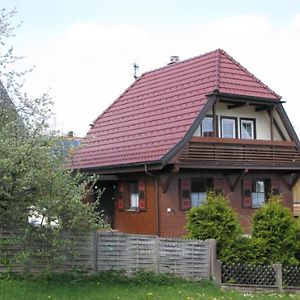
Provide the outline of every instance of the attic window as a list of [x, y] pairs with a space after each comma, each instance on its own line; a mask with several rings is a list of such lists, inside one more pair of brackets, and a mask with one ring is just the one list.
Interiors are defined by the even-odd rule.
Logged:
[[240, 119], [240, 135], [241, 139], [255, 139], [255, 120], [253, 119]]
[[237, 136], [237, 125], [236, 118], [232, 117], [221, 117], [221, 137], [224, 138], [236, 138]]
[[201, 126], [201, 136], [204, 137], [212, 137], [214, 132], [213, 127], [213, 117], [207, 116], [203, 119]]

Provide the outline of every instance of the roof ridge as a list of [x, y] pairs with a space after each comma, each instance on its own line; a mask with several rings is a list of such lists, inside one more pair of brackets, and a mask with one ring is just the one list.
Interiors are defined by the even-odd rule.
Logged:
[[200, 55], [194, 56], [190, 58], [177, 62], [173, 64], [169, 64], [162, 67], [156, 68], [152, 70], [144, 72], [142, 75], [144, 75], [165, 69], [176, 65], [177, 66], [179, 65], [195, 59], [201, 58], [208, 55], [212, 54], [217, 51], [222, 49], [215, 49], [217, 50], [210, 51]]
[[277, 98], [280, 100], [282, 97], [274, 91], [268, 86], [259, 79], [252, 73], [246, 68], [243, 66], [231, 56], [225, 51], [223, 49], [219, 49], [221, 52], [223, 54], [236, 65], [241, 69], [247, 73], [250, 76], [258, 83], [262, 85], [264, 87], [272, 94]]
[[213, 92], [217, 92], [219, 91], [220, 81], [220, 62], [222, 50], [221, 49], [217, 49], [216, 51], [216, 55], [215, 72], [215, 84]]

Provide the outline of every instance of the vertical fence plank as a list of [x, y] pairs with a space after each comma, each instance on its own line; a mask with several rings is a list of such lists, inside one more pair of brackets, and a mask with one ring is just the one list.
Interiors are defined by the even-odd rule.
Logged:
[[94, 244], [93, 242], [94, 247], [93, 252], [94, 250], [94, 262], [93, 260], [94, 267], [93, 265], [94, 269], [94, 273], [95, 275], [98, 271], [98, 233], [96, 230], [93, 235], [93, 240]]
[[210, 276], [211, 278], [215, 278], [216, 276], [216, 271], [217, 253], [216, 244], [216, 240], [212, 239], [209, 239], [208, 242], [209, 242], [209, 246], [210, 262]]
[[273, 267], [275, 271], [276, 287], [278, 288], [279, 292], [282, 292], [283, 291], [283, 287], [282, 272], [282, 265], [278, 263], [279, 264], [273, 264]]
[[215, 268], [214, 275], [215, 273], [214, 280], [215, 280], [216, 286], [220, 288], [222, 285], [222, 262], [220, 260], [216, 260], [215, 264]]

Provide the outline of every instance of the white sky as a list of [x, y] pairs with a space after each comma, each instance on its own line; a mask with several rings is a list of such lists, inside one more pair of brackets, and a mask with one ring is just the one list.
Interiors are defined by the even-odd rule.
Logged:
[[228, 0], [196, 1], [192, 0], [180, 1], [159, 0], [146, 1], [140, 0], [114, 1], [88, 0], [84, 1], [56, 0], [49, 1], [27, 0], [1, 0], [2, 7], [9, 9], [17, 6], [18, 12], [16, 20], [24, 20], [23, 25], [16, 32], [16, 36], [12, 41], [18, 54], [27, 56], [23, 63], [27, 66], [36, 65], [35, 71], [28, 77], [27, 88], [32, 94], [41, 93], [50, 88], [55, 101], [56, 129], [65, 132], [72, 130], [78, 135], [83, 136], [87, 131], [91, 122], [133, 82], [133, 62], [140, 64], [140, 73], [166, 65], [171, 55], [179, 55], [181, 60], [220, 48], [224, 50], [281, 96], [288, 114], [298, 134], [300, 134], [300, 98], [298, 92], [300, 81], [300, 0], [273, 1], [269, 0]]

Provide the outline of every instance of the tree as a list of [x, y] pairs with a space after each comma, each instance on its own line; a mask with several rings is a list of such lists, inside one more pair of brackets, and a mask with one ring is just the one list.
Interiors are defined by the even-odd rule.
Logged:
[[186, 228], [188, 232], [188, 237], [191, 238], [203, 240], [210, 239], [216, 239], [217, 243], [218, 256], [221, 260], [228, 256], [228, 252], [236, 240], [236, 239], [240, 237], [242, 230], [235, 213], [228, 203], [228, 199], [222, 195], [209, 192], [207, 196], [207, 202], [200, 206], [192, 208], [187, 214], [187, 224]]
[[62, 145], [54, 132], [50, 131], [47, 123], [51, 115], [51, 99], [47, 93], [37, 98], [31, 98], [23, 90], [24, 79], [27, 72], [18, 72], [14, 70], [14, 65], [18, 58], [14, 56], [12, 47], [7, 47], [6, 41], [14, 34], [14, 27], [11, 22], [16, 11], [8, 12], [0, 10], [0, 42], [2, 51], [0, 53], [0, 78], [9, 94], [10, 98], [3, 99], [4, 92], [2, 88], [0, 107], [0, 179], [0, 225], [20, 225], [24, 226], [28, 224], [28, 217], [35, 215], [40, 215], [42, 226], [69, 229], [87, 229], [96, 224], [101, 224], [101, 217], [95, 212], [93, 204], [83, 204], [81, 200], [88, 191], [85, 186], [91, 185], [92, 178], [87, 178], [84, 174], [75, 173], [67, 169], [59, 149]]

